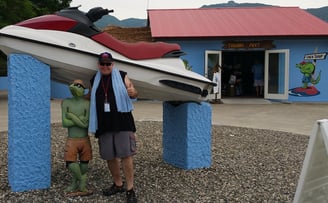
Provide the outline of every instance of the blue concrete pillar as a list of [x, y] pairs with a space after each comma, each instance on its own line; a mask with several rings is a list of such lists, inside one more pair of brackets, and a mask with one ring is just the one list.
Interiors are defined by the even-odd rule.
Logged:
[[50, 67], [28, 55], [20, 54], [13, 54], [8, 57], [8, 180], [12, 191], [17, 192], [38, 189], [42, 189], [50, 187], [51, 180], [51, 137], [50, 114]]
[[163, 102], [163, 157], [164, 161], [174, 166], [185, 169], [206, 168], [211, 166], [211, 140], [212, 114], [211, 106], [208, 102], [197, 103], [189, 102], [178, 105], [174, 105], [169, 102]]

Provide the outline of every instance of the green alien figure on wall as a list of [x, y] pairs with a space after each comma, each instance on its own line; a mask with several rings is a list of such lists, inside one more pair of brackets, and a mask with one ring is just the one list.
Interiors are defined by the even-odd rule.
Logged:
[[297, 64], [296, 65], [296, 69], [297, 67], [302, 75], [303, 73], [302, 82], [302, 86], [293, 88], [289, 90], [289, 95], [294, 96], [300, 97], [304, 97], [315, 96], [320, 94], [320, 91], [314, 86], [316, 85], [320, 82], [321, 78], [321, 70], [319, 71], [315, 69], [317, 69], [316, 65], [318, 60], [325, 60], [328, 52], [324, 52], [318, 53], [316, 47], [315, 52], [316, 53], [305, 54], [304, 59], [303, 61]]
[[303, 61], [300, 63], [296, 64], [296, 68], [298, 68], [303, 75], [302, 80], [302, 84], [304, 84], [300, 87], [297, 87], [289, 90], [289, 94], [293, 96], [299, 96], [303, 97], [314, 96], [320, 94], [320, 91], [314, 85], [318, 84], [321, 78], [321, 70], [315, 79], [315, 71], [316, 69], [315, 62], [307, 61]]
[[317, 77], [318, 78], [313, 78], [313, 75], [315, 71], [315, 64], [311, 62], [306, 62], [304, 61], [296, 65], [296, 67], [300, 69], [300, 71], [303, 75], [302, 81], [303, 85], [303, 88], [308, 88], [310, 83], [311, 84], [314, 85], [319, 83], [321, 76], [321, 70], [319, 73]]

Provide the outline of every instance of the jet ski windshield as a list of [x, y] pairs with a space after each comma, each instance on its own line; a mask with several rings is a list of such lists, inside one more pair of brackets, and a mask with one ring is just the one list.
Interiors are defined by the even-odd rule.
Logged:
[[35, 29], [41, 29], [56, 30], [70, 32], [74, 33], [88, 37], [98, 34], [103, 31], [92, 23], [98, 20], [103, 16], [111, 12], [113, 12], [113, 10], [104, 9], [100, 7], [92, 8], [86, 13], [79, 10], [78, 7], [71, 7], [69, 8], [63, 9], [59, 11], [54, 14], [45, 15], [30, 19], [24, 21], [16, 24], [20, 26], [27, 27]]
[[56, 15], [61, 16], [75, 20], [78, 24], [67, 31], [83, 35], [89, 37], [93, 35], [97, 34], [102, 31], [92, 23], [100, 19], [105, 15], [106, 15], [111, 12], [113, 12], [113, 10], [104, 9], [100, 7], [96, 7], [91, 9], [86, 13], [79, 10], [78, 7], [72, 7], [64, 9], [63, 9], [56, 13]]

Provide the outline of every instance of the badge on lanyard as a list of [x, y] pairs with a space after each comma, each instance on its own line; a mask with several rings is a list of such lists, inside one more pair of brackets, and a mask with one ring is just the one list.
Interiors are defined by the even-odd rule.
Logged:
[[110, 112], [110, 104], [107, 99], [109, 98], [107, 96], [109, 84], [110, 79], [108, 78], [106, 86], [105, 85], [102, 77], [102, 86], [103, 88], [105, 101], [104, 102], [104, 112]]
[[107, 102], [105, 102], [104, 105], [104, 112], [110, 112], [110, 104]]

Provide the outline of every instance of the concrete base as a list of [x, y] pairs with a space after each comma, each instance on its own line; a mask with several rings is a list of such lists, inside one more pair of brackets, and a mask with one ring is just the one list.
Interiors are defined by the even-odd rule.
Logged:
[[51, 176], [51, 146], [50, 111], [50, 67], [28, 55], [18, 54], [11, 54], [8, 60], [8, 174], [9, 184], [13, 192], [19, 192], [29, 190], [49, 188]]
[[163, 102], [163, 158], [165, 162], [180, 168], [186, 169], [205, 168], [211, 166], [211, 133], [212, 121], [211, 106], [209, 103], [203, 102], [200, 104], [189, 102], [191, 103], [185, 103], [178, 105], [174, 105], [168, 102]]

